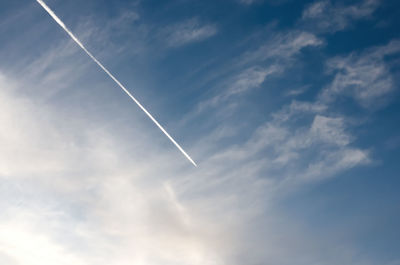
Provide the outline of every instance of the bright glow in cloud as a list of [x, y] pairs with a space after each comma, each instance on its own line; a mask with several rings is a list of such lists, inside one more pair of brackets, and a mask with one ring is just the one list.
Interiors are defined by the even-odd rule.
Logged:
[[197, 167], [197, 164], [193, 160], [183, 149], [169, 134], [159, 123], [142, 105], [112, 74], [93, 56], [79, 40], [66, 26], [50, 8], [41, 0], [36, 0], [50, 15], [68, 34], [87, 54], [114, 82], [128, 95], [157, 126], [168, 138], [180, 151], [193, 165]]

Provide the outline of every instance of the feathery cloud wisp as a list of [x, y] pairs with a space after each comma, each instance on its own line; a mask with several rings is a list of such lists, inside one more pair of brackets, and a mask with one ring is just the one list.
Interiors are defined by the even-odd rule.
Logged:
[[166, 27], [161, 33], [163, 40], [166, 40], [167, 44], [171, 47], [179, 47], [191, 43], [202, 41], [207, 39], [217, 34], [218, 29], [215, 25], [211, 24], [203, 24], [196, 18], [188, 20]]
[[331, 102], [339, 96], [349, 96], [353, 98], [362, 106], [368, 108], [375, 108], [382, 105], [387, 97], [395, 88], [395, 83], [394, 78], [390, 70], [390, 65], [385, 61], [385, 57], [390, 56], [398, 58], [400, 51], [399, 40], [395, 40], [386, 45], [375, 47], [367, 50], [361, 53], [352, 53], [345, 57], [337, 57], [330, 59], [327, 63], [327, 71], [334, 74], [334, 78], [331, 84], [321, 92], [320, 99], [325, 102]]
[[302, 23], [314, 31], [323, 32], [328, 32], [333, 33], [339, 31], [344, 30], [352, 25], [354, 21], [369, 18], [379, 6], [379, 1], [375, 0], [370, 0], [360, 1], [353, 5], [348, 6], [344, 6], [332, 4], [332, 2], [328, 0], [324, 0], [313, 3], [304, 10], [302, 15], [301, 22]]

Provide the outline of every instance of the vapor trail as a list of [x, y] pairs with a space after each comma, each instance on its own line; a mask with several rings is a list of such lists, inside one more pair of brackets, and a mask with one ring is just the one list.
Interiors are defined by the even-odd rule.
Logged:
[[114, 82], [139, 106], [145, 113], [158, 127], [169, 139], [182, 153], [193, 165], [197, 167], [197, 165], [191, 158], [183, 149], [156, 120], [141, 104], [114, 76], [94, 57], [78, 39], [67, 27], [49, 7], [41, 0], [36, 0], [49, 14], [68, 34], [87, 54]]

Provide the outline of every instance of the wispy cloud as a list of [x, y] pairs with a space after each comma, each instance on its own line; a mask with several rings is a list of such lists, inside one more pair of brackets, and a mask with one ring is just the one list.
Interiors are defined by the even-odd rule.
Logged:
[[358, 103], [364, 107], [371, 107], [375, 108], [380, 106], [387, 95], [394, 90], [395, 86], [394, 79], [390, 70], [390, 66], [385, 61], [385, 57], [390, 55], [394, 56], [398, 56], [400, 49], [399, 41], [393, 41], [387, 45], [373, 48], [360, 53], [353, 53], [346, 57], [337, 57], [328, 61], [327, 66], [328, 72], [334, 73], [334, 78], [331, 84], [321, 92], [321, 99], [327, 101], [331, 101], [342, 95], [353, 97]]
[[228, 88], [227, 92], [227, 96], [231, 96], [239, 94], [244, 93], [250, 89], [258, 87], [265, 81], [266, 77], [275, 73], [279, 72], [280, 68], [273, 66], [267, 69], [261, 68], [254, 67], [256, 68], [251, 68], [246, 70], [238, 76], [232, 85]]
[[168, 46], [173, 47], [177, 47], [196, 42], [202, 41], [207, 39], [217, 34], [218, 30], [215, 24], [209, 24], [201, 23], [198, 18], [194, 18], [168, 26], [163, 30], [160, 33], [161, 38], [166, 41]]
[[310, 29], [322, 32], [334, 32], [343, 30], [349, 27], [357, 20], [369, 18], [378, 7], [380, 3], [378, 0], [359, 0], [356, 4], [350, 5], [344, 5], [334, 4], [329, 0], [324, 0], [313, 3], [303, 11], [301, 22]]
[[237, 97], [256, 88], [260, 87], [267, 77], [278, 73], [282, 70], [276, 66], [272, 66], [268, 68], [255, 67], [244, 70], [243, 72], [234, 77], [226, 84], [221, 92], [215, 96], [198, 104], [197, 112], [198, 111], [200, 112], [211, 107], [217, 107], [223, 102], [234, 97]]
[[[275, 115], [273, 120], [267, 123], [258, 131], [257, 136], [256, 146], [262, 146], [268, 150], [266, 153], [274, 163], [272, 169], [277, 167], [284, 171], [287, 178], [292, 179], [296, 181], [304, 179], [319, 179], [329, 177], [342, 170], [350, 168], [360, 164], [369, 163], [369, 156], [367, 151], [351, 147], [352, 137], [346, 130], [346, 125], [344, 117], [330, 117], [326, 107], [317, 103], [298, 102], [294, 101], [290, 105], [285, 107]], [[312, 122], [296, 128], [293, 126], [301, 120], [308, 120], [311, 118]], [[347, 164], [341, 155], [346, 155], [346, 159], [353, 162]], [[278, 132], [279, 137], [273, 137]], [[263, 139], [272, 139], [267, 141]]]
[[287, 92], [286, 95], [287, 96], [293, 97], [296, 96], [300, 95], [306, 92], [309, 88], [309, 86], [307, 85], [305, 86], [303, 86], [299, 88], [293, 89]]
[[300, 31], [294, 30], [284, 33], [274, 33], [272, 38], [268, 40], [262, 45], [255, 50], [249, 51], [244, 54], [241, 59], [241, 63], [251, 63], [263, 61], [276, 58], [280, 60], [291, 60], [296, 55], [303, 49], [307, 47], [317, 47], [323, 45], [323, 40], [319, 38], [313, 34], [305, 31]]
[[[220, 85], [220, 89], [216, 91], [214, 96], [199, 103], [196, 109], [196, 114], [210, 108], [208, 107], [216, 107], [222, 102], [226, 101], [232, 98], [243, 96], [247, 92], [249, 92], [256, 88], [260, 87], [268, 77], [276, 76], [282, 74], [286, 69], [291, 67], [296, 60], [296, 56], [305, 48], [310, 47], [318, 47], [322, 45], [323, 41], [314, 35], [310, 33], [299, 31], [291, 31], [283, 33], [270, 33], [274, 36], [263, 43], [256, 48], [246, 51], [238, 57], [233, 59], [232, 65], [223, 70], [235, 72]], [[226, 106], [229, 113], [236, 107], [231, 104]]]

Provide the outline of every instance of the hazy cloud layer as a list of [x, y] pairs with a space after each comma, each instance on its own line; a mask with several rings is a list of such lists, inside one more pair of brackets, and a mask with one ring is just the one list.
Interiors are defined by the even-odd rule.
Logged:
[[[326, 178], [339, 171], [368, 162], [368, 155], [365, 151], [352, 147], [342, 118], [331, 118], [318, 113], [324, 109], [302, 103], [294, 103], [280, 112], [275, 119], [258, 128], [250, 138], [241, 144], [204, 155], [201, 168], [195, 171], [188, 168], [156, 147], [152, 147], [151, 140], [136, 128], [135, 133], [140, 142], [124, 139], [93, 124], [88, 128], [87, 117], [75, 117], [65, 116], [52, 107], [42, 107], [29, 100], [13, 95], [9, 80], [3, 78], [1, 96], [3, 109], [1, 121], [3, 130], [0, 140], [2, 146], [0, 174], [6, 189], [14, 187], [14, 192], [4, 199], [11, 200], [23, 196], [16, 205], [10, 204], [4, 208], [1, 224], [4, 228], [0, 242], [4, 251], [19, 264], [27, 264], [31, 259], [39, 264], [56, 263], [65, 264], [96, 264], [142, 262], [150, 264], [223, 264], [236, 262], [234, 257], [264, 259], [264, 254], [258, 257], [259, 246], [240, 243], [247, 237], [231, 231], [246, 231], [245, 221], [256, 217], [266, 209], [261, 203], [266, 192], [271, 199], [292, 185], [315, 179]], [[314, 115], [313, 123], [293, 131], [290, 124], [297, 115]], [[124, 151], [128, 142], [140, 151], [140, 158]], [[157, 169], [149, 165], [141, 166], [146, 160], [158, 163]], [[309, 153], [311, 159], [305, 165], [303, 159], [304, 152]], [[268, 238], [257, 238], [263, 245], [270, 244]], [[249, 246], [254, 251], [241, 252]], [[64, 130], [67, 121], [68, 133]]]

